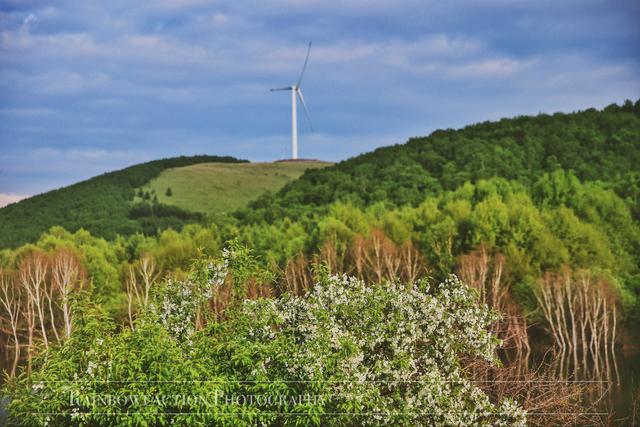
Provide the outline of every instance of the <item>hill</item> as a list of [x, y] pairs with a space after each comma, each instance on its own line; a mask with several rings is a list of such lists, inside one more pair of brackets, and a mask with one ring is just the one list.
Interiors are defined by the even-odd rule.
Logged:
[[119, 234], [126, 235], [138, 232], [155, 233], [160, 229], [171, 227], [179, 228], [182, 224], [201, 220], [202, 215], [186, 211], [177, 207], [156, 203], [152, 200], [134, 203], [135, 189], [142, 186], [167, 169], [186, 166], [205, 162], [228, 163], [246, 163], [247, 161], [228, 157], [208, 156], [203, 155], [187, 157], [183, 156], [147, 162], [116, 171], [104, 174], [79, 183], [32, 197], [0, 209], [0, 248], [15, 247], [21, 244], [37, 240], [43, 232], [55, 225], [59, 225], [73, 232], [82, 227], [98, 237], [113, 238]]
[[572, 113], [541, 114], [537, 116], [524, 116], [472, 125], [459, 130], [439, 130], [426, 137], [411, 138], [406, 144], [386, 147], [349, 159], [327, 168], [307, 171], [301, 178], [288, 184], [275, 195], [264, 195], [237, 214], [244, 223], [271, 222], [280, 218], [296, 218], [325, 211], [327, 206], [336, 201], [349, 201], [360, 207], [382, 202], [389, 206], [417, 205], [428, 195], [435, 195], [458, 188], [467, 181], [474, 182], [496, 176], [519, 182], [530, 188], [542, 175], [558, 170], [571, 171], [581, 181], [604, 181], [629, 203], [636, 219], [640, 214], [640, 100], [634, 103], [630, 101], [621, 106], [613, 104], [600, 111], [593, 109]]
[[[465, 183], [496, 177], [516, 181], [530, 188], [545, 174], [558, 170], [570, 171], [581, 181], [602, 181], [626, 201], [636, 219], [640, 217], [640, 102], [627, 101], [623, 106], [612, 105], [602, 110], [590, 109], [574, 113], [517, 117], [472, 125], [458, 130], [439, 130], [426, 137], [413, 138], [405, 144], [381, 148], [325, 168], [316, 165], [302, 173], [310, 163], [251, 164], [231, 157], [199, 156], [158, 160], [102, 175], [77, 184], [27, 199], [0, 209], [0, 247], [13, 247], [35, 240], [54, 224], [73, 231], [83, 227], [95, 235], [107, 238], [141, 232], [152, 235], [165, 228], [181, 228], [185, 223], [203, 221], [204, 214], [232, 210], [257, 197], [246, 209], [241, 208], [236, 213], [242, 224], [274, 221], [283, 218], [297, 219], [326, 212], [335, 201], [348, 201], [361, 208], [379, 203], [390, 207], [419, 204], [427, 197], [455, 190]], [[266, 190], [275, 190], [284, 185], [278, 192], [259, 195]], [[171, 186], [172, 196], [165, 195]]]
[[267, 191], [276, 191], [300, 176], [305, 170], [327, 167], [330, 163], [318, 161], [299, 161], [295, 162], [255, 163], [232, 164], [228, 163], [202, 163], [176, 168], [167, 169], [163, 171], [138, 191], [139, 196], [147, 193], [156, 195], [160, 203], [179, 207], [190, 212], [211, 213], [231, 212], [243, 207], [248, 203]]
[[[119, 235], [129, 235], [138, 232], [153, 235], [166, 228], [180, 229], [184, 224], [203, 221], [206, 214], [235, 211], [267, 191], [277, 191], [287, 183], [299, 177], [306, 169], [326, 167], [329, 163], [317, 161], [308, 161], [265, 163], [254, 163], [229, 157], [207, 156], [192, 156], [171, 158], [148, 162], [98, 176], [82, 182], [27, 199], [0, 209], [0, 248], [14, 247], [37, 240], [42, 233], [55, 225], [59, 225], [72, 232], [82, 227], [94, 235], [111, 239]], [[166, 195], [169, 188], [171, 196]]]

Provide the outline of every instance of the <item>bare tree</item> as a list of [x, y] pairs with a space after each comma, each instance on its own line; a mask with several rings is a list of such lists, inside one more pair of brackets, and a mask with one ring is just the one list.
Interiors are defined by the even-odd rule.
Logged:
[[68, 339], [72, 331], [72, 315], [70, 303], [70, 296], [73, 290], [82, 287], [84, 282], [84, 275], [79, 261], [74, 253], [67, 249], [60, 249], [54, 256], [52, 262], [52, 278], [53, 284], [60, 297], [60, 304], [63, 316], [64, 330], [64, 340]]
[[547, 273], [539, 282], [535, 295], [547, 325], [554, 339], [555, 346], [559, 349], [563, 360], [566, 353], [568, 361], [565, 367], [569, 369], [569, 359], [573, 362], [574, 371], [578, 372], [581, 365], [584, 371], [588, 359], [593, 361], [595, 375], [599, 375], [599, 371], [604, 368], [608, 372], [609, 357], [614, 354], [617, 320], [616, 298], [612, 287], [604, 277], [596, 277], [587, 270], [573, 272], [566, 268], [560, 273]]
[[383, 280], [385, 267], [383, 257], [383, 252], [386, 248], [385, 241], [386, 237], [382, 231], [374, 228], [371, 232], [371, 236], [367, 240], [367, 246], [364, 255], [369, 271], [373, 272], [375, 276], [374, 279], [377, 283], [381, 283]]
[[[20, 281], [23, 288], [27, 293], [30, 304], [35, 311], [34, 316], [38, 318], [43, 341], [46, 348], [49, 346], [49, 342], [45, 325], [45, 313], [46, 283], [48, 264], [45, 254], [40, 252], [34, 252], [29, 255], [21, 262], [19, 271]], [[32, 335], [31, 333], [30, 346], [30, 350], [32, 347]]]
[[22, 311], [21, 302], [21, 296], [8, 274], [0, 270], [0, 303], [8, 317], [9, 325], [14, 343], [14, 357], [12, 367], [9, 376], [14, 377], [20, 357], [20, 341], [18, 333], [18, 325]]
[[520, 308], [513, 301], [509, 293], [510, 285], [504, 280], [504, 270], [505, 258], [500, 254], [490, 255], [486, 247], [482, 245], [476, 250], [459, 258], [459, 274], [463, 282], [470, 286], [478, 291], [478, 299], [481, 304], [485, 304], [490, 308], [501, 313], [502, 319], [492, 326], [492, 332], [502, 339], [505, 348], [516, 349], [518, 356], [522, 350], [529, 353], [530, 349], [528, 338], [527, 324]]
[[128, 315], [131, 328], [134, 329], [134, 310], [148, 306], [149, 302], [151, 288], [153, 287], [160, 275], [155, 259], [151, 254], [143, 254], [135, 265], [128, 266], [128, 276], [125, 283], [126, 287], [128, 307]]
[[287, 261], [287, 262], [283, 271], [283, 277], [285, 284], [285, 289], [290, 292], [296, 295], [302, 295], [310, 289], [312, 280], [309, 264], [304, 254], [300, 253], [295, 257]]
[[400, 247], [401, 268], [400, 268], [402, 280], [406, 283], [411, 284], [415, 282], [419, 277], [428, 272], [421, 254], [415, 247], [411, 241], [407, 241]]

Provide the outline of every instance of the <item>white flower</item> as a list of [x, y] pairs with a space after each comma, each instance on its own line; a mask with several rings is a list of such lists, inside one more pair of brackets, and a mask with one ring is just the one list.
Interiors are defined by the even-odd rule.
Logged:
[[96, 364], [90, 361], [89, 360], [86, 372], [89, 376], [93, 376], [94, 375], [94, 371], [96, 367]]

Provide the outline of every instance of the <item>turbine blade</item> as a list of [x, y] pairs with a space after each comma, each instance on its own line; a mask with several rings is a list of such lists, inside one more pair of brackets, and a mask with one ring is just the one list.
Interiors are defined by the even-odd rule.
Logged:
[[307, 53], [302, 70], [298, 80], [297, 85], [299, 87], [301, 83], [304, 73], [306, 69], [309, 57], [311, 47], [312, 43], [313, 42], [309, 41]]
[[281, 91], [292, 90], [292, 87], [284, 87], [282, 88], [273, 88], [269, 90], [271, 91]]
[[299, 99], [300, 100], [303, 107], [304, 112], [310, 127], [312, 131], [314, 130], [306, 104], [303, 97], [302, 91], [298, 88], [296, 91]]

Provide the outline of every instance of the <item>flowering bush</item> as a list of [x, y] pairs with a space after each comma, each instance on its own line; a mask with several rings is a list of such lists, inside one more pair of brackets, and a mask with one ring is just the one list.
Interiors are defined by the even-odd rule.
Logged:
[[191, 273], [185, 281], [166, 281], [149, 312], [141, 316], [135, 329], [117, 328], [93, 309], [78, 313], [73, 336], [62, 347], [44, 352], [37, 360], [31, 375], [24, 374], [9, 383], [5, 391], [11, 398], [9, 409], [14, 424], [23, 425], [250, 425], [522, 425], [526, 414], [514, 401], [493, 402], [469, 380], [458, 362], [461, 355], [473, 355], [493, 362], [497, 339], [486, 331], [496, 315], [476, 304], [471, 291], [454, 276], [432, 289], [426, 281], [410, 285], [396, 283], [369, 285], [351, 277], [324, 275], [306, 297], [286, 295], [280, 298], [240, 301], [222, 322], [210, 320], [203, 330], [195, 331], [195, 312], [220, 287], [229, 273], [239, 283], [247, 279], [251, 261], [245, 249], [226, 251], [221, 261], [197, 260]]
[[[217, 398], [224, 393], [226, 383], [210, 376], [207, 364], [200, 360], [191, 358], [158, 322], [140, 321], [134, 330], [126, 328], [118, 332], [108, 324], [108, 320], [88, 313], [70, 340], [60, 348], [40, 357], [31, 376], [24, 375], [8, 384], [6, 392], [10, 397], [9, 413], [11, 425], [41, 426], [134, 426], [175, 424], [180, 425], [247, 425], [253, 409]], [[237, 414], [235, 423], [225, 413]]]
[[150, 305], [151, 311], [159, 317], [161, 323], [170, 334], [181, 343], [190, 342], [191, 338], [195, 331], [195, 321], [196, 311], [221, 288], [228, 274], [229, 261], [235, 254], [225, 248], [222, 261], [216, 262], [212, 260], [198, 260], [194, 261], [191, 272], [186, 280], [180, 281], [169, 279], [160, 287], [154, 302]]
[[476, 356], [495, 362], [497, 339], [487, 332], [489, 324], [497, 319], [494, 314], [476, 304], [470, 289], [453, 276], [432, 290], [425, 281], [412, 286], [398, 284], [368, 285], [357, 279], [344, 276], [325, 276], [306, 297], [289, 296], [276, 300], [246, 301], [239, 316], [224, 325], [231, 340], [218, 330], [213, 339], [217, 344], [207, 358], [217, 361], [217, 369], [251, 381], [244, 392], [248, 394], [260, 393], [270, 386], [290, 395], [310, 394], [322, 397], [311, 407], [307, 403], [278, 408], [279, 416], [272, 416], [271, 421], [294, 425], [301, 420], [291, 420], [290, 414], [309, 414], [308, 421], [326, 425], [524, 425], [525, 413], [511, 400], [492, 404], [486, 395], [469, 381], [458, 361], [461, 354]]

